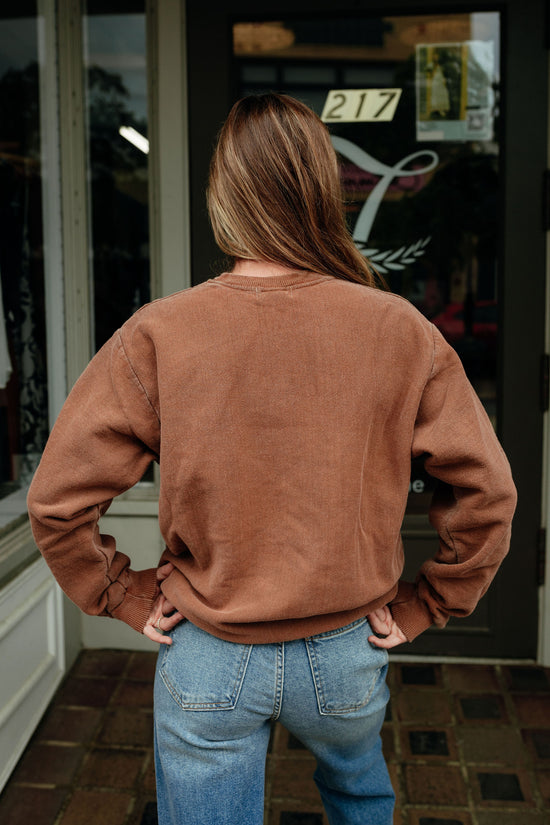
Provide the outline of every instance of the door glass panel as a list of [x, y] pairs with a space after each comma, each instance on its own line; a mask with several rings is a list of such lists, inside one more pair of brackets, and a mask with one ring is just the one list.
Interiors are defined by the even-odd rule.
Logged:
[[45, 319], [45, 294], [40, 103], [39, 36], [36, 2], [3, 2], [0, 14], [0, 350], [0, 500], [0, 528], [26, 510], [24, 490], [36, 467], [48, 434], [48, 406]]
[[[498, 278], [499, 174], [499, 13], [467, 14], [299, 19], [274, 22], [240, 21], [234, 25], [235, 96], [265, 91], [281, 91], [299, 98], [325, 118], [341, 161], [341, 174], [349, 226], [358, 247], [385, 278], [391, 290], [406, 297], [438, 327], [457, 352], [494, 425], [497, 426], [497, 349], [499, 334]], [[434, 484], [419, 462], [412, 472], [408, 514], [426, 512]]]
[[92, 296], [94, 345], [97, 350], [131, 314], [150, 298], [148, 187], [147, 94], [145, 0], [117, 0], [107, 3], [102, 0], [88, 0], [84, 20], [84, 61], [86, 73], [86, 86], [91, 242]]

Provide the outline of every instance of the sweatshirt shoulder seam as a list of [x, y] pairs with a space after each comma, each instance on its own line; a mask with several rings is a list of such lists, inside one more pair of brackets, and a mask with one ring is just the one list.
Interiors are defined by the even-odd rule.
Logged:
[[145, 314], [153, 308], [159, 305], [166, 303], [184, 299], [202, 289], [208, 285], [209, 281], [205, 281], [193, 286], [187, 287], [167, 295], [157, 298], [146, 303], [139, 307], [130, 317], [126, 322], [126, 324], [133, 319], [141, 315]]
[[121, 331], [118, 329], [117, 334], [119, 341], [120, 348], [127, 363], [138, 385], [146, 399], [148, 404], [159, 422], [160, 424], [160, 417], [159, 413], [155, 408], [144, 385], [139, 377], [129, 356], [125, 347]]

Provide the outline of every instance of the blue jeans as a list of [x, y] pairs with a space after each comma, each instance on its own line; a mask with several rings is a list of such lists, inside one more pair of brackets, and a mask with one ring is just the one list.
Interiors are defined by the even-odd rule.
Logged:
[[172, 631], [173, 644], [160, 650], [155, 683], [155, 749], [159, 825], [261, 825], [263, 819], [265, 762], [272, 721], [278, 720], [317, 757], [316, 780], [331, 825], [392, 825], [394, 795], [381, 749], [380, 731], [389, 694], [385, 679], [388, 653], [367, 642], [371, 631], [367, 619], [360, 619], [345, 627], [305, 639], [277, 644], [250, 645], [225, 642], [184, 621]]

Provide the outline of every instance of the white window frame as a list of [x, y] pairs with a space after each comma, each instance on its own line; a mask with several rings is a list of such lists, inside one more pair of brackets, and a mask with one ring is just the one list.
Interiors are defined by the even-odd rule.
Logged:
[[188, 149], [186, 48], [185, 25], [185, 0], [146, 0], [148, 42], [147, 46], [150, 150], [150, 222], [152, 282], [154, 294], [160, 297], [191, 286]]

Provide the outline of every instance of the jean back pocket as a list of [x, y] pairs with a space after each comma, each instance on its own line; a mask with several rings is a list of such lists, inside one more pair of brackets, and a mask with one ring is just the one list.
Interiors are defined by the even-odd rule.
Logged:
[[166, 687], [180, 707], [185, 710], [207, 711], [214, 710], [231, 710], [235, 708], [240, 694], [251, 652], [253, 646], [224, 641], [201, 630], [188, 621], [176, 627], [172, 635], [173, 642], [164, 653], [159, 673]]
[[368, 638], [372, 631], [366, 618], [361, 618], [342, 628], [307, 638], [306, 643], [310, 666], [315, 687], [319, 712], [323, 715], [334, 715], [350, 713], [363, 707], [367, 704], [386, 675], [388, 659], [387, 651], [376, 647], [369, 642]]

